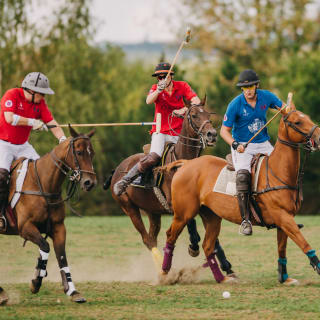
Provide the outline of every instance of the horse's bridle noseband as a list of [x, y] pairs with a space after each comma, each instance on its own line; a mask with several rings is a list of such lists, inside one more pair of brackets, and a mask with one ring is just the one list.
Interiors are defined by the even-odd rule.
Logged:
[[[82, 177], [82, 173], [88, 173], [93, 175], [97, 175], [94, 171], [82, 170], [79, 164], [79, 163], [74, 147], [74, 142], [80, 139], [86, 139], [90, 140], [90, 138], [86, 136], [79, 136], [71, 139], [68, 146], [68, 150], [64, 159], [64, 161], [57, 158], [57, 157], [54, 152], [54, 150], [52, 150], [50, 154], [52, 159], [55, 164], [60, 170], [62, 172], [68, 177], [70, 181], [74, 182], [78, 182], [80, 181]], [[66, 162], [66, 160], [68, 156], [71, 149], [73, 157], [74, 158], [75, 168], [70, 167]], [[68, 176], [68, 171], [72, 171], [71, 172]]]
[[[310, 133], [305, 133], [303, 132], [290, 121], [288, 119], [290, 115], [294, 112], [296, 112], [296, 110], [291, 110], [288, 114], [283, 117], [284, 125], [285, 123], [286, 130], [288, 130], [287, 125], [288, 126], [290, 127], [294, 130], [300, 134], [304, 137], [305, 137], [305, 141], [302, 143], [305, 147], [306, 150], [313, 151], [313, 145], [311, 139], [312, 136], [318, 125], [314, 125], [309, 132]], [[290, 141], [286, 141], [281, 139], [278, 137], [279, 142], [297, 149], [298, 148], [300, 143], [295, 143]], [[287, 137], [288, 135], [288, 131], [287, 132]]]

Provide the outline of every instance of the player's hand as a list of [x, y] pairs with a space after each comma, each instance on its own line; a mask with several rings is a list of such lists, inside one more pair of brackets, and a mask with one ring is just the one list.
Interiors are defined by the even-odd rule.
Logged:
[[166, 83], [165, 79], [161, 79], [163, 80], [159, 80], [157, 86], [157, 90], [160, 94], [166, 87]]
[[48, 131], [48, 128], [47, 127], [41, 120], [35, 119], [35, 121], [34, 121], [32, 129], [35, 130], [44, 131], [42, 130]]

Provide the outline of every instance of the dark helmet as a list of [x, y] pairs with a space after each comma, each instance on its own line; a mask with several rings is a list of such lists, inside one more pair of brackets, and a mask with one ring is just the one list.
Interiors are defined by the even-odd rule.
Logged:
[[236, 85], [236, 86], [241, 87], [250, 86], [256, 84], [260, 82], [260, 80], [256, 72], [250, 69], [245, 69], [247, 70], [242, 71], [239, 76], [238, 82]]
[[[152, 76], [155, 77], [161, 74], [167, 74], [171, 67], [171, 65], [170, 63], [162, 62], [158, 64], [155, 69], [154, 74], [153, 72]], [[174, 72], [171, 70], [170, 74], [173, 75], [174, 75]]]
[[40, 72], [32, 72], [28, 74], [27, 74], [22, 83], [21, 87], [27, 89], [29, 89], [35, 92], [45, 94], [54, 94], [54, 91], [50, 88], [48, 79], [45, 75]]

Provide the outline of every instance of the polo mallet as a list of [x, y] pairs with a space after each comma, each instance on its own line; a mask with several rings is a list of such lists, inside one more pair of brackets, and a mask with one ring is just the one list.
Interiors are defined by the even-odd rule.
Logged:
[[181, 51], [184, 45], [189, 43], [189, 42], [191, 38], [191, 31], [190, 27], [188, 27], [186, 33], [185, 37], [180, 46], [174, 58], [170, 68], [167, 74], [165, 80], [165, 84], [167, 81], [167, 79], [171, 72]]
[[279, 108], [277, 113], [262, 127], [254, 135], [248, 142], [243, 145], [244, 147], [245, 149], [251, 141], [266, 127], [278, 116], [281, 112], [282, 111], [288, 107], [290, 107], [291, 102], [292, 100], [292, 96], [293, 96], [292, 92], [289, 92], [288, 95], [287, 99], [287, 103], [281, 108]]
[[[161, 128], [161, 114], [157, 112], [156, 118], [156, 122], [139, 122], [119, 123], [95, 123], [75, 124], [70, 124], [71, 127], [101, 127], [120, 126], [137, 126], [152, 125], [156, 125], [156, 132], [160, 132]], [[69, 124], [62, 124], [58, 125], [45, 125], [50, 129], [57, 127], [61, 127], [61, 128], [65, 127], [69, 127]]]

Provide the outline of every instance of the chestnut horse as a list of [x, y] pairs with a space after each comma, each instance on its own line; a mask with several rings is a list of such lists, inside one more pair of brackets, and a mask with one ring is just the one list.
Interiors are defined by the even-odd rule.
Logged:
[[[31, 293], [37, 293], [41, 286], [43, 277], [47, 275], [46, 267], [50, 249], [49, 242], [40, 234], [44, 233], [52, 239], [55, 252], [61, 274], [64, 291], [75, 302], [81, 303], [86, 301], [76, 289], [72, 281], [65, 250], [66, 234], [66, 229], [64, 223], [65, 215], [64, 200], [61, 195], [62, 184], [67, 175], [72, 184], [79, 183], [82, 189], [89, 192], [97, 182], [92, 163], [94, 152], [90, 140], [95, 130], [86, 135], [79, 134], [69, 126], [71, 136], [67, 140], [58, 145], [49, 153], [37, 160], [28, 162], [28, 168], [21, 192], [21, 196], [11, 214], [7, 230], [5, 234], [10, 235], [19, 235], [26, 241], [30, 241], [39, 246], [40, 254], [36, 268], [35, 277], [31, 282]], [[15, 169], [11, 172], [10, 191], [9, 199], [11, 199], [16, 192], [16, 179], [20, 161], [18, 160], [14, 165]], [[5, 302], [9, 299], [4, 290], [0, 287], [0, 304]]]
[[[277, 228], [278, 254], [278, 273], [280, 283], [291, 284], [298, 282], [288, 277], [286, 266], [287, 261], [286, 254], [287, 239], [289, 236], [308, 257], [313, 268], [320, 274], [320, 263], [314, 251], [303, 236], [294, 220], [294, 216], [300, 207], [301, 201], [299, 190], [299, 181], [300, 155], [299, 144], [305, 145], [313, 151], [320, 148], [320, 128], [312, 122], [308, 116], [296, 110], [294, 106], [283, 111], [278, 131], [278, 139], [270, 156], [263, 159], [259, 176], [256, 194], [256, 200], [259, 204], [264, 222], [269, 225], [275, 224]], [[238, 224], [242, 221], [236, 197], [212, 191], [221, 170], [226, 166], [226, 160], [211, 156], [204, 156], [190, 161], [178, 161], [165, 168], [169, 170], [181, 166], [175, 174], [172, 181], [172, 202], [174, 213], [173, 221], [167, 232], [167, 240], [165, 254], [162, 268], [165, 274], [170, 270], [175, 242], [189, 220], [194, 218], [199, 211], [205, 228], [205, 238], [203, 242], [203, 249], [210, 267], [217, 282], [221, 282], [224, 278], [215, 260], [214, 245], [220, 231], [222, 218]], [[253, 221], [254, 226], [259, 224]]]
[[[113, 191], [114, 184], [121, 179], [123, 175], [141, 159], [145, 155], [140, 153], [131, 156], [122, 161], [113, 174], [111, 181], [112, 196], [118, 202], [125, 214], [129, 216], [138, 232], [141, 234], [142, 240], [146, 247], [150, 250], [157, 265], [161, 268], [162, 257], [157, 247], [157, 239], [161, 225], [161, 214], [169, 212], [159, 201], [152, 190], [131, 186], [120, 196], [115, 195]], [[183, 126], [177, 142], [168, 154], [165, 160], [167, 164], [178, 159], [192, 159], [198, 157], [204, 147], [212, 145], [216, 141], [217, 133], [210, 121], [210, 113], [205, 110], [206, 98], [204, 98], [199, 105], [191, 105], [189, 101], [184, 101], [188, 109], [184, 117]], [[191, 220], [188, 225], [188, 229], [190, 236], [191, 245], [189, 247], [189, 254], [196, 257], [199, 253], [199, 248], [198, 244], [200, 237], [197, 232], [195, 220]], [[172, 174], [164, 174], [161, 187], [168, 204], [168, 208], [171, 208], [171, 186]], [[232, 274], [231, 265], [227, 260], [223, 251], [217, 239], [216, 249], [218, 257], [223, 268], [228, 274]], [[149, 220], [149, 232], [147, 232], [140, 213], [140, 208], [147, 213]], [[109, 187], [108, 181], [106, 183], [105, 190]]]

